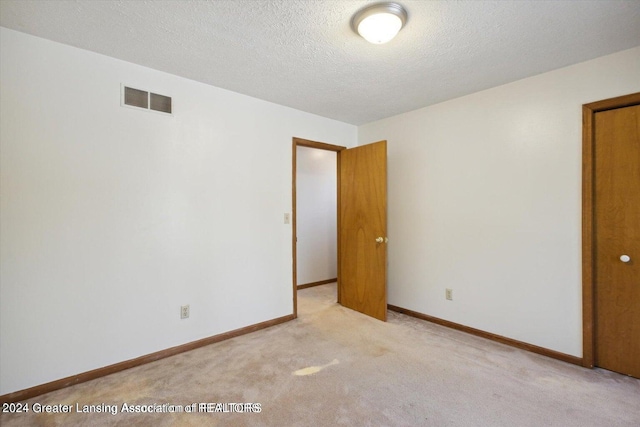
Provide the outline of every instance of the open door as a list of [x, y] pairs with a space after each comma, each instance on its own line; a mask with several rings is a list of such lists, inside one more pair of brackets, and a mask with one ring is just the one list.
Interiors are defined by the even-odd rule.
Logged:
[[338, 254], [339, 302], [344, 306], [381, 320], [386, 321], [387, 305], [386, 291], [387, 243], [387, 183], [386, 140], [342, 151], [338, 154], [338, 186], [339, 190], [338, 207]]
[[595, 250], [593, 254], [595, 267], [595, 365], [640, 379], [640, 138], [640, 104], [629, 106], [595, 113], [594, 150], [594, 184]]

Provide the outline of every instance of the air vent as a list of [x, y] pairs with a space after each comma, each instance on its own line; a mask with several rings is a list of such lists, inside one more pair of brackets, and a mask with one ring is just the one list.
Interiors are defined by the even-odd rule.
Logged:
[[125, 105], [133, 106], [148, 109], [148, 98], [149, 96], [148, 92], [136, 89], [125, 87], [124, 90], [124, 101]]
[[156, 111], [164, 113], [172, 114], [172, 98], [170, 97], [146, 91], [125, 86], [123, 86], [122, 97], [122, 101], [123, 105]]
[[150, 109], [152, 110], [159, 111], [171, 114], [172, 110], [172, 99], [169, 97], [153, 93], [150, 93]]

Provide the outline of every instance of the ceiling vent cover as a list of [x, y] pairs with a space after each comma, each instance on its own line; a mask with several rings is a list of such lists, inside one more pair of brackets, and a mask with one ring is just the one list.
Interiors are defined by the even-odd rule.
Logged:
[[172, 98], [167, 96], [129, 87], [123, 85], [122, 98], [122, 105], [134, 107], [161, 112], [163, 113], [172, 114]]

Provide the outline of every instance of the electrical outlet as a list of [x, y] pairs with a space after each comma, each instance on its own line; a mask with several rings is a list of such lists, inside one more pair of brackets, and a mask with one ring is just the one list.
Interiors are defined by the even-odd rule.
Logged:
[[189, 305], [183, 305], [182, 307], [181, 305], [180, 318], [183, 319], [189, 318], [189, 312], [190, 310]]
[[447, 300], [451, 300], [453, 299], [452, 294], [452, 289], [446, 289], [445, 296]]
[[290, 224], [290, 213], [285, 213], [284, 216], [284, 224]]

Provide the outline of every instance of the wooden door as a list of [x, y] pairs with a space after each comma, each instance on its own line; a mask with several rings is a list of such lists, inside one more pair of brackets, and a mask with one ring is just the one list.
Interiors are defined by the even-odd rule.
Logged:
[[339, 177], [338, 222], [339, 234], [338, 238], [339, 302], [344, 306], [381, 320], [386, 321], [387, 304], [386, 287], [387, 244], [386, 191], [386, 140], [375, 143], [341, 151], [338, 162]]
[[640, 104], [595, 113], [594, 185], [595, 245], [595, 364], [603, 368], [640, 378]]

